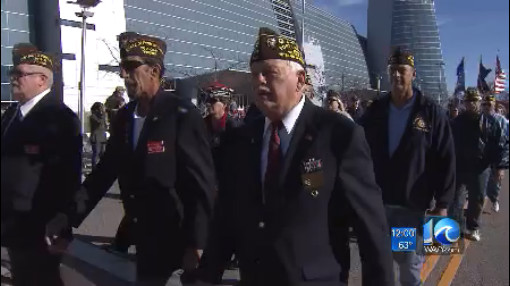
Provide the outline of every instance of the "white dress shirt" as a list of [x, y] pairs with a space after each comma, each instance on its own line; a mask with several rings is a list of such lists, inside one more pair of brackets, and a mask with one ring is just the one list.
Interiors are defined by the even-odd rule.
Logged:
[[[303, 109], [305, 102], [305, 97], [303, 96], [300, 102], [282, 119], [283, 127], [279, 132], [280, 142], [280, 147], [282, 151], [284, 157], [286, 156], [292, 137], [294, 130], [295, 125]], [[271, 126], [271, 120], [266, 117], [265, 120], [265, 126], [264, 130], [262, 150], [261, 155], [261, 167], [262, 183], [264, 183], [266, 170], [267, 168], [268, 153], [271, 136], [272, 127]]]
[[31, 99], [20, 106], [20, 110], [22, 118], [21, 119], [25, 118], [26, 116], [33, 108], [43, 97], [49, 93], [50, 93], [50, 89], [48, 89], [37, 95]]
[[134, 121], [133, 128], [133, 148], [134, 150], [137, 148], [138, 142], [141, 132], [143, 128], [146, 117], [142, 117], [137, 114], [137, 111], [138, 107], [137, 105], [133, 114]]

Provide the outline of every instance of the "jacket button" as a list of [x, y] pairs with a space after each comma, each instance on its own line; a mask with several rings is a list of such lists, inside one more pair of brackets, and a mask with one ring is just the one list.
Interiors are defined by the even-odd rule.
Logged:
[[137, 218], [133, 218], [133, 222], [136, 223], [137, 223], [138, 219]]
[[265, 227], [265, 222], [262, 221], [258, 223], [260, 224], [258, 225], [260, 229], [264, 229]]
[[136, 197], [134, 195], [130, 195], [130, 198], [133, 199]]
[[258, 259], [255, 259], [254, 263], [255, 261], [255, 264], [259, 265], [261, 262], [261, 260], [257, 258]]

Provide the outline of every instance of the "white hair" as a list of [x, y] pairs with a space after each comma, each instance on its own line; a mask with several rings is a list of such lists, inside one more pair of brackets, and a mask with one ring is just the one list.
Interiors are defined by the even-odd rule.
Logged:
[[52, 88], [52, 87], [54, 83], [54, 75], [52, 71], [50, 69], [43, 67], [35, 65], [32, 65], [31, 67], [34, 71], [42, 73], [47, 79], [47, 84], [46, 88]]
[[289, 61], [289, 66], [290, 64], [291, 71], [298, 73], [299, 72], [305, 72], [305, 71], [304, 67], [300, 64], [294, 61]]

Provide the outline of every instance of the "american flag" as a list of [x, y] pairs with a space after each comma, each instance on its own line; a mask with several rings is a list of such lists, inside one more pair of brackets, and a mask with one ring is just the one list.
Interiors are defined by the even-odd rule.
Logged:
[[501, 68], [501, 64], [499, 56], [497, 57], [496, 72], [496, 76], [494, 84], [494, 90], [495, 94], [499, 94], [504, 91], [505, 91], [506, 87], [506, 82], [507, 76], [503, 69]]

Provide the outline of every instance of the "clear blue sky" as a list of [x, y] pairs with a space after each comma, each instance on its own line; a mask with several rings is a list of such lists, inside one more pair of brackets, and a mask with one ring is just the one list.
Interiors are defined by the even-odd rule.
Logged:
[[[503, 69], [508, 73], [509, 63], [509, 0], [436, 0], [436, 9], [442, 44], [444, 58], [446, 65], [446, 74], [450, 93], [453, 92], [457, 78], [456, 69], [462, 57], [466, 56], [466, 71], [467, 75], [466, 82], [467, 86], [475, 86], [478, 73], [479, 55], [483, 55], [484, 64], [494, 70], [496, 56], [500, 50], [499, 54], [502, 62]], [[315, 4], [332, 12], [341, 18], [350, 21], [361, 35], [366, 35], [368, 0], [314, 0]], [[494, 79], [494, 71], [486, 78], [491, 81]]]

